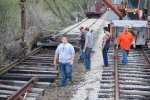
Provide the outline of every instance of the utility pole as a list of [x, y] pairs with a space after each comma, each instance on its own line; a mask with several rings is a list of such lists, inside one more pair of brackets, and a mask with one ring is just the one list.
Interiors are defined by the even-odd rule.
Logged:
[[148, 29], [147, 40], [147, 44], [149, 48], [150, 46], [150, 0], [148, 0], [147, 3], [147, 10], [148, 20], [147, 18], [148, 24]]
[[150, 0], [148, 0], [147, 3], [147, 7], [148, 19], [150, 22]]
[[21, 55], [20, 53], [20, 58], [23, 59], [25, 58], [27, 52], [27, 48], [26, 43], [24, 40], [26, 27], [26, 17], [25, 6], [26, 0], [20, 0], [21, 10], [21, 21], [22, 35], [22, 42], [20, 43], [21, 49], [20, 51]]
[[23, 35], [22, 38], [22, 42], [24, 42], [24, 38], [26, 27], [26, 18], [25, 5], [26, 0], [20, 0], [21, 8], [21, 26]]

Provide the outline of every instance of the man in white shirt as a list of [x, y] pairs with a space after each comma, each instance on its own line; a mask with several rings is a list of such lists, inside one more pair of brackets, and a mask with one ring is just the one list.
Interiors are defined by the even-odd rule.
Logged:
[[67, 37], [63, 36], [65, 37], [62, 37], [62, 43], [58, 45], [58, 46], [55, 52], [54, 63], [55, 66], [57, 63], [57, 58], [59, 63], [59, 68], [61, 75], [62, 79], [61, 80], [61, 86], [65, 86], [67, 82], [67, 78], [68, 79], [72, 82], [72, 67], [74, 59], [75, 53], [74, 47], [69, 43], [68, 44], [68, 40]]

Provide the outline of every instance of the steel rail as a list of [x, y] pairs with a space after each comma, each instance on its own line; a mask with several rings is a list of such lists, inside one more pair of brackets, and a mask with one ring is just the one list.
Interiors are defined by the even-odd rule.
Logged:
[[115, 69], [115, 100], [119, 100], [119, 84], [118, 71], [118, 58], [119, 60], [118, 55], [118, 51], [116, 47], [114, 47], [115, 55], [115, 67], [114, 65]]
[[66, 34], [72, 30], [80, 25], [88, 20], [87, 18], [86, 20], [78, 24], [64, 33], [65, 34]]
[[[56, 36], [64, 35], [68, 33], [75, 28], [87, 21], [89, 19], [87, 19], [82, 22], [76, 25], [62, 34], [57, 34]], [[54, 41], [55, 43], [59, 43], [60, 42]]]
[[25, 56], [25, 59], [18, 59], [12, 62], [11, 64], [7, 65], [4, 67], [0, 69], [0, 75], [3, 75], [4, 74], [17, 65], [25, 60], [30, 56], [38, 52], [42, 47], [39, 47], [35, 49], [29, 53]]
[[[65, 35], [66, 34], [80, 25], [87, 21], [89, 19], [86, 19], [86, 20], [78, 24], [72, 28], [67, 31], [63, 33]], [[92, 23], [88, 28], [90, 28], [97, 22], [99, 18], [102, 18], [100, 17]], [[75, 40], [71, 40], [73, 41], [68, 41], [71, 42], [78, 42]], [[57, 36], [62, 35], [63, 34], [58, 34]], [[56, 42], [54, 43], [60, 43], [58, 42], [54, 41]], [[76, 48], [77, 48], [77, 47], [76, 46]]]
[[[118, 72], [118, 52], [116, 48], [114, 46], [115, 56], [115, 100], [119, 100], [119, 80], [118, 75], [119, 77]], [[141, 48], [142, 52], [147, 62], [150, 64], [150, 58], [149, 57], [143, 48], [142, 46]], [[130, 93], [129, 92], [129, 94], [130, 94]], [[134, 92], [134, 94], [135, 94], [135, 93]]]
[[16, 91], [18, 92], [16, 92], [7, 99], [8, 100], [19, 100], [20, 97], [27, 91], [28, 91], [28, 89], [34, 85], [39, 79], [39, 77], [37, 76], [35, 76], [29, 80], [23, 87], [18, 90]]
[[[86, 19], [86, 20], [78, 24], [64, 33], [65, 34], [66, 34], [75, 28], [87, 21], [89, 19]], [[89, 28], [94, 24], [96, 23], [96, 22], [100, 17], [90, 25]]]
[[150, 64], [150, 58], [149, 57], [143, 48], [144, 47], [141, 47], [142, 51], [143, 54], [148, 63]]
[[100, 17], [92, 23], [89, 27], [90, 29], [98, 20], [98, 19], [102, 18]]

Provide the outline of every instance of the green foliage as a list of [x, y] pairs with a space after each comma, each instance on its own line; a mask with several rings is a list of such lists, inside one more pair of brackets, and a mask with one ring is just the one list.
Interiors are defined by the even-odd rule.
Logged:
[[[0, 0], [0, 34], [1, 32], [0, 39], [0, 45], [4, 43], [2, 42], [9, 42], [14, 39], [16, 34], [20, 31], [19, 28], [20, 24], [18, 24], [19, 20], [18, 22], [19, 17], [20, 17], [18, 13], [19, 13], [19, 5], [18, 0]], [[5, 39], [7, 38], [8, 40]], [[15, 30], [16, 29], [18, 30]]]
[[54, 15], [63, 21], [65, 21], [66, 18], [73, 20], [74, 20], [76, 16], [75, 17], [74, 13], [79, 12], [84, 13], [84, 10], [88, 9], [88, 5], [89, 6], [94, 3], [95, 0], [44, 0], [45, 4], [47, 7], [47, 9], [51, 10]]
[[[34, 25], [35, 20], [40, 20], [42, 19], [37, 19], [35, 18], [43, 16], [38, 14], [40, 14], [38, 10], [35, 10], [39, 7], [46, 11], [51, 11], [51, 15], [52, 14], [56, 15], [53, 17], [56, 17], [62, 22], [68, 21], [67, 22], [75, 21], [76, 13], [76, 12], [80, 12], [83, 13], [85, 9], [87, 9], [89, 5], [93, 4], [95, 0], [27, 0], [26, 4], [27, 16], [29, 17], [27, 22], [27, 26], [29, 27], [33, 25]], [[0, 35], [0, 39], [4, 37], [11, 37], [11, 41], [13, 39], [15, 39], [16, 35], [18, 36], [21, 31], [20, 13], [20, 0], [0, 0], [0, 33], [9, 33], [7, 34]], [[0, 42], [1, 45], [3, 43], [1, 42]], [[33, 18], [30, 17], [32, 16]], [[4, 41], [6, 40], [1, 40]], [[37, 6], [38, 4], [39, 6]], [[42, 23], [41, 21], [40, 23]]]
[[61, 26], [61, 25], [57, 23], [52, 23], [48, 25], [47, 28], [49, 30], [54, 29], [52, 30], [57, 30], [59, 26], [60, 28]]
[[3, 63], [6, 58], [6, 55], [4, 54], [0, 54], [0, 65]]

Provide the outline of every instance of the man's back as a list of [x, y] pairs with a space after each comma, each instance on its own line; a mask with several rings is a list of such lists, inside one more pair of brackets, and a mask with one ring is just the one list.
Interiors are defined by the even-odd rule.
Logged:
[[86, 35], [86, 39], [88, 40], [87, 47], [89, 48], [93, 48], [93, 34], [91, 32], [87, 32]]
[[106, 42], [104, 48], [109, 48], [110, 46], [110, 41], [111, 37], [110, 33], [106, 31], [105, 36], [104, 34], [103, 42], [105, 38]]

